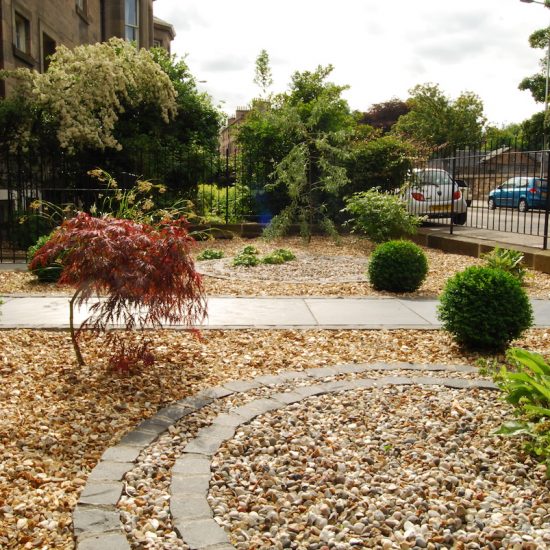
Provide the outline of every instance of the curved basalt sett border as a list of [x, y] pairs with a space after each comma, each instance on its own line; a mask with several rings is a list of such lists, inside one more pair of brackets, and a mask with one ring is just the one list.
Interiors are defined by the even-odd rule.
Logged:
[[210, 425], [200, 430], [194, 439], [189, 442], [173, 467], [170, 508], [174, 525], [183, 540], [192, 548], [208, 550], [224, 550], [234, 548], [230, 543], [226, 533], [215, 521], [206, 497], [209, 489], [211, 458], [225, 440], [231, 439], [239, 426], [264, 413], [278, 409], [313, 396], [362, 388], [404, 385], [444, 386], [457, 389], [475, 388], [493, 390], [499, 389], [491, 382], [484, 380], [419, 376], [389, 376], [373, 379], [344, 380], [315, 383], [316, 380], [340, 375], [365, 373], [371, 371], [389, 371], [400, 370], [469, 373], [477, 373], [477, 368], [461, 365], [456, 366], [401, 363], [374, 363], [370, 364], [354, 364], [287, 372], [276, 375], [264, 375], [251, 380], [232, 381], [219, 386], [206, 389], [191, 397], [181, 400], [162, 409], [153, 417], [143, 421], [115, 446], [107, 449], [89, 476], [73, 516], [74, 532], [79, 550], [130, 549], [130, 544], [121, 528], [119, 512], [116, 507], [124, 488], [123, 478], [134, 466], [139, 454], [178, 421], [218, 399], [234, 394], [299, 380], [311, 381], [312, 385], [298, 387], [291, 391], [273, 393], [269, 398], [256, 399], [227, 413], [219, 414]]

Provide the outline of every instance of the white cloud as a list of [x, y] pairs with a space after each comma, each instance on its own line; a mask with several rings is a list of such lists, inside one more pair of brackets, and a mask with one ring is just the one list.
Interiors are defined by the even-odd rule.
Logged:
[[173, 24], [178, 34], [172, 49], [179, 55], [189, 54], [186, 60], [197, 80], [206, 80], [205, 88], [229, 113], [258, 94], [258, 89], [253, 83], [255, 58], [263, 47], [269, 52], [275, 81], [274, 92], [286, 89], [293, 71], [314, 69], [318, 64], [334, 64], [333, 81], [352, 86], [345, 95], [353, 109], [366, 110], [371, 104], [395, 97], [406, 98], [408, 89], [419, 83], [429, 82], [438, 83], [445, 92], [454, 97], [466, 89], [481, 95], [489, 121], [497, 123], [520, 121], [542, 108], [533, 102], [528, 92], [521, 92], [516, 88], [522, 78], [536, 71], [542, 52], [529, 49], [528, 36], [532, 31], [549, 24], [550, 10], [535, 4], [528, 5], [517, 0], [414, 0], [281, 0], [271, 3], [254, 0], [235, 0], [229, 3], [213, 0], [157, 0], [154, 6], [155, 14]]

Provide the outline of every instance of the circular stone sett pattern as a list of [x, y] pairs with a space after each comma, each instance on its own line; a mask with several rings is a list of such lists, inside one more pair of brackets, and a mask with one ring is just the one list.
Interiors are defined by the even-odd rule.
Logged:
[[[211, 550], [224, 550], [249, 547], [246, 542], [232, 546], [225, 527], [232, 528], [224, 518], [215, 520], [209, 499], [218, 513], [220, 508], [219, 489], [225, 485], [214, 479], [212, 472], [220, 472], [219, 458], [214, 456], [221, 448], [221, 455], [232, 447], [234, 441], [246, 439], [253, 420], [258, 416], [257, 423], [275, 413], [283, 420], [288, 410], [316, 402], [315, 395], [342, 401], [337, 395], [344, 391], [343, 397], [355, 398], [354, 392], [394, 389], [404, 386], [421, 385], [422, 389], [438, 387], [474, 391], [498, 389], [491, 381], [465, 378], [478, 370], [468, 366], [393, 364], [374, 363], [344, 365], [264, 376], [248, 381], [232, 381], [218, 387], [210, 388], [161, 410], [124, 437], [117, 446], [108, 449], [90, 475], [73, 515], [74, 530], [78, 550], [130, 549], [130, 543], [121, 528], [120, 513], [116, 507], [124, 488], [123, 476], [133, 469], [140, 453], [179, 421], [218, 400], [234, 394], [242, 394], [260, 388], [269, 389], [299, 382], [289, 391], [268, 391], [268, 397], [256, 399], [217, 415], [211, 423], [203, 428], [187, 443], [172, 469], [170, 511], [174, 528], [181, 538], [179, 544], [172, 547]], [[317, 549], [365, 547], [360, 536], [352, 537], [346, 542], [337, 541], [327, 525], [327, 510], [321, 505], [319, 509], [312, 507], [305, 520], [308, 526], [321, 535], [321, 544], [298, 546], [292, 543], [297, 533], [283, 533], [276, 544], [252, 546], [256, 548], [276, 548], [295, 547]], [[404, 524], [403, 548], [427, 547], [411, 518], [384, 517], [379, 519], [388, 533], [398, 524]], [[241, 520], [244, 515], [249, 527], [255, 527], [257, 513], [246, 508], [238, 508], [228, 513], [229, 520]], [[413, 371], [412, 376], [385, 376], [377, 378], [359, 378], [361, 373], [384, 371]], [[520, 538], [512, 548], [536, 549], [545, 547], [530, 542], [533, 537]], [[548, 527], [550, 523], [550, 507], [543, 509], [544, 503], [535, 511], [542, 518], [539, 522]], [[355, 531], [359, 536], [365, 529], [365, 524], [358, 520], [344, 531]], [[415, 371], [442, 371], [442, 376], [414, 376]], [[496, 529], [492, 534], [495, 538], [494, 548], [503, 547], [499, 543], [505, 535]], [[397, 489], [396, 480], [387, 479], [389, 496]], [[399, 548], [388, 538], [381, 544], [380, 548]], [[336, 511], [347, 504], [343, 498], [337, 498]], [[367, 492], [367, 496], [376, 500], [380, 495]], [[452, 372], [463, 374], [463, 378], [452, 378]], [[215, 496], [207, 495], [212, 482]], [[361, 488], [348, 487], [352, 492], [361, 493]], [[434, 511], [433, 521], [437, 522], [438, 511]], [[413, 430], [410, 443], [418, 436]], [[478, 494], [488, 490], [480, 485]], [[461, 510], [453, 510], [460, 520]], [[482, 548], [473, 544], [463, 548]], [[390, 453], [392, 444], [383, 450]], [[293, 449], [290, 459], [297, 458]], [[550, 531], [545, 541], [550, 544]], [[356, 378], [343, 379], [347, 374]], [[407, 470], [403, 475], [415, 475]], [[325, 381], [335, 377], [340, 379]], [[423, 456], [414, 459], [427, 459]]]
[[366, 274], [367, 258], [348, 256], [314, 256], [297, 252], [295, 260], [289, 261], [282, 264], [271, 265], [260, 264], [254, 267], [238, 266], [232, 266], [233, 258], [225, 258], [218, 260], [199, 261], [195, 265], [197, 271], [203, 275], [221, 279], [232, 279], [252, 281], [267, 281], [285, 283], [318, 283], [316, 284], [367, 282], [368, 278]]

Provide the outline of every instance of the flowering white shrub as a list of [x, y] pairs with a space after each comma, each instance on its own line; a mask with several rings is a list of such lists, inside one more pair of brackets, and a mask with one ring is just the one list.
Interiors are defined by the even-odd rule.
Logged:
[[[6, 72], [1, 75], [18, 78], [19, 84], [16, 93], [22, 96], [31, 104], [53, 120], [57, 127], [57, 136], [61, 147], [71, 152], [81, 147], [100, 148], [121, 148], [113, 133], [120, 114], [139, 105], [152, 105], [158, 107], [160, 116], [166, 123], [176, 115], [176, 92], [168, 76], [145, 49], [138, 50], [130, 43], [118, 38], [111, 38], [108, 42], [79, 46], [71, 50], [63, 46], [58, 47], [56, 53], [52, 55], [48, 70], [44, 73], [22, 69]], [[30, 139], [30, 128], [19, 133], [22, 141]]]

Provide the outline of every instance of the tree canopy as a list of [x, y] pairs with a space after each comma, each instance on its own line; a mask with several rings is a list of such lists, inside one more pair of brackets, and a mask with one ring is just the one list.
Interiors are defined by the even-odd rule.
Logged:
[[130, 43], [118, 38], [111, 38], [108, 42], [79, 46], [71, 50], [61, 45], [51, 57], [47, 71], [40, 73], [26, 69], [1, 72], [0, 77], [14, 77], [18, 83], [11, 97], [1, 102], [0, 122], [3, 127], [8, 120], [17, 119], [17, 130], [9, 134], [19, 146], [28, 147], [34, 142], [41, 144], [54, 141], [56, 146], [70, 153], [86, 150], [122, 149], [125, 145], [167, 141], [215, 146], [221, 117], [206, 94], [200, 94], [186, 64], [160, 49], [138, 49]]
[[393, 98], [381, 103], [373, 104], [367, 112], [363, 113], [359, 119], [359, 123], [367, 124], [386, 133], [390, 131], [400, 117], [406, 114], [410, 111], [409, 105], [405, 102], [397, 98]]
[[[533, 98], [536, 102], [543, 103], [545, 102], [546, 85], [546, 54], [540, 61], [540, 67], [538, 72], [523, 79], [518, 86], [521, 91], [529, 90], [531, 93]], [[529, 43], [531, 48], [540, 49], [545, 49], [548, 47], [550, 39], [550, 26], [549, 28], [539, 29], [532, 33], [529, 37]]]
[[436, 84], [419, 84], [409, 91], [410, 97], [407, 102], [410, 112], [400, 117], [394, 127], [394, 132], [407, 138], [429, 146], [447, 146], [451, 148], [462, 148], [476, 144], [481, 141], [483, 129], [486, 121], [483, 110], [482, 100], [475, 94], [471, 92], [462, 92], [457, 99], [452, 100], [444, 94]]

